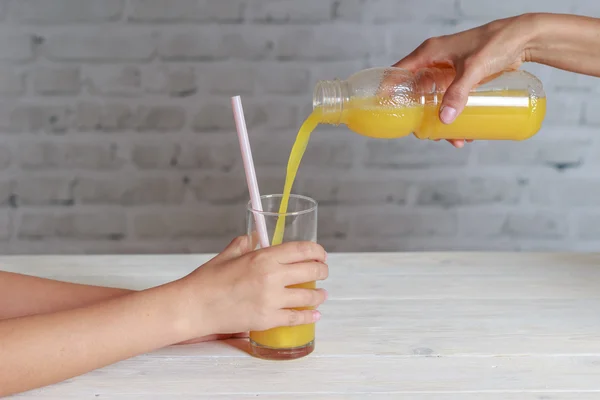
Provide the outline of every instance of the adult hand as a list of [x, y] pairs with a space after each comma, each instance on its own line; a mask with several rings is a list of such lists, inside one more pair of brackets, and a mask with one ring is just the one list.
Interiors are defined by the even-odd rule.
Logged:
[[[421, 68], [432, 67], [452, 67], [455, 72], [454, 78], [444, 94], [440, 109], [440, 120], [447, 124], [452, 123], [463, 110], [467, 102], [469, 91], [485, 78], [502, 71], [518, 69], [522, 63], [530, 59], [527, 46], [534, 33], [532, 28], [533, 18], [528, 15], [523, 15], [494, 21], [487, 24], [454, 34], [427, 39], [409, 55], [397, 62], [394, 66], [414, 71]], [[456, 147], [464, 147], [464, 140], [448, 140]]]

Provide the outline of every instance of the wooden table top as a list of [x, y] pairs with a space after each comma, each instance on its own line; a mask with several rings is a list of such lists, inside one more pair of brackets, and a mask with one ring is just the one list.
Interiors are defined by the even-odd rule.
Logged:
[[[15, 396], [24, 399], [245, 399], [392, 399], [405, 398], [424, 400], [600, 399], [600, 254], [529, 253], [362, 253], [329, 255], [330, 278], [320, 285], [328, 289], [331, 298], [320, 308], [324, 318], [317, 324], [316, 349], [312, 355], [295, 361], [277, 362], [254, 359], [245, 352], [247, 341], [242, 340], [169, 347], [116, 364], [57, 385]], [[155, 255], [149, 256], [34, 256], [0, 257], [0, 269], [69, 281], [141, 289], [179, 278], [207, 260], [209, 255]]]

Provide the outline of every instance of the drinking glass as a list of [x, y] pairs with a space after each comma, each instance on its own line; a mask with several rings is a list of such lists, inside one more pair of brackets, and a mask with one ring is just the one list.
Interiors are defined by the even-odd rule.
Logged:
[[[261, 195], [262, 211], [252, 210], [252, 205], [248, 202], [247, 213], [247, 234], [252, 235], [256, 230], [255, 215], [263, 215], [269, 240], [271, 244], [279, 216], [285, 217], [284, 233], [282, 243], [293, 241], [317, 241], [317, 202], [313, 199], [305, 196], [290, 194], [287, 212], [283, 214], [278, 213], [283, 195], [279, 194]], [[290, 327], [278, 327], [264, 331], [250, 331], [250, 342], [252, 354], [263, 359], [276, 360], [288, 360], [303, 357], [311, 353], [315, 346], [315, 323]], [[316, 282], [312, 281], [289, 287], [294, 287], [316, 289]], [[314, 309], [311, 307], [303, 309]]]

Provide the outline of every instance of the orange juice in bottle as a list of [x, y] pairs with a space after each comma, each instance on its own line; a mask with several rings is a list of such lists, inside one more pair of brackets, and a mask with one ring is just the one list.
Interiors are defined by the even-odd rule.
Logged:
[[319, 81], [316, 85], [313, 96], [314, 113], [320, 114], [319, 122], [336, 125], [343, 124], [356, 133], [373, 138], [389, 139], [407, 136], [412, 133], [420, 139], [526, 140], [540, 130], [546, 111], [546, 98], [541, 82], [533, 75], [524, 71], [508, 71], [492, 77], [470, 91], [466, 107], [452, 124], [443, 124], [439, 118], [439, 109], [443, 95], [454, 75], [453, 70], [433, 68], [419, 70], [415, 74], [397, 67], [363, 69], [346, 80]]

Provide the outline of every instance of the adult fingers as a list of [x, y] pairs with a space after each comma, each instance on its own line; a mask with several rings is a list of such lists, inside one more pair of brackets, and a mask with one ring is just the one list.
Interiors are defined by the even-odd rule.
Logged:
[[395, 67], [406, 69], [412, 71], [422, 68], [431, 66], [441, 56], [438, 47], [440, 38], [430, 38], [425, 41], [409, 54], [393, 65]]
[[452, 123], [463, 110], [467, 102], [470, 91], [474, 87], [484, 78], [484, 66], [478, 63], [476, 59], [468, 59], [456, 66], [456, 75], [454, 79], [447, 89], [443, 97], [439, 116], [442, 122], [448, 124]]

